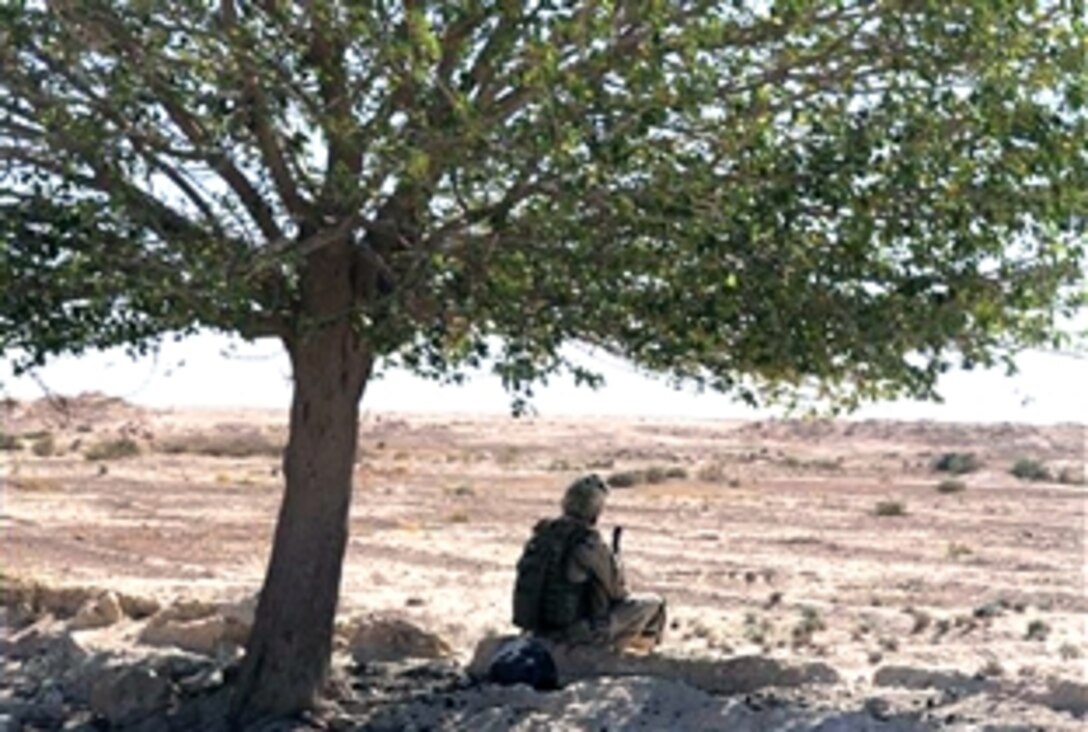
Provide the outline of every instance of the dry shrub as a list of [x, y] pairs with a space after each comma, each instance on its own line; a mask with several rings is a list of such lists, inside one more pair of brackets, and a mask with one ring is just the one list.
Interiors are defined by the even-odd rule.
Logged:
[[31, 446], [31, 450], [34, 455], [40, 457], [49, 457], [54, 455], [56, 451], [55, 442], [52, 433], [45, 433], [35, 439]]
[[973, 550], [965, 544], [951, 540], [946, 547], [946, 554], [950, 559], [957, 560], [963, 557], [973, 554]]
[[622, 471], [611, 474], [606, 480], [607, 485], [613, 488], [625, 488], [635, 486], [645, 482], [645, 471], [631, 470], [629, 471]]
[[0, 451], [17, 451], [22, 449], [22, 443], [18, 436], [0, 432]]
[[157, 443], [157, 449], [161, 452], [172, 454], [192, 454], [216, 457], [279, 457], [283, 450], [283, 445], [271, 439], [259, 430], [251, 428], [237, 429], [220, 428], [212, 433], [191, 432], [165, 438]]
[[1086, 484], [1084, 468], [1066, 467], [1061, 469], [1057, 477], [1058, 482], [1062, 484], [1081, 486]]
[[652, 466], [642, 470], [619, 471], [610, 475], [606, 480], [607, 485], [613, 488], [627, 488], [642, 484], [660, 484], [672, 480], [679, 480], [686, 479], [688, 474], [684, 468], [677, 466], [670, 467]]
[[62, 491], [63, 487], [59, 481], [51, 478], [39, 477], [15, 477], [8, 480], [5, 485], [10, 488], [17, 491], [32, 493], [50, 493]]
[[951, 494], [963, 492], [967, 488], [966, 483], [960, 480], [952, 479], [947, 479], [940, 482], [936, 488], [937, 492], [943, 494]]
[[724, 482], [727, 478], [724, 467], [721, 463], [711, 463], [701, 466], [696, 473], [697, 480], [707, 483], [719, 483]]
[[974, 472], [981, 468], [981, 463], [974, 453], [967, 453], [949, 452], [943, 454], [936, 459], [933, 464], [933, 470], [937, 472], [946, 472], [958, 475]]
[[1049, 624], [1042, 620], [1037, 619], [1029, 622], [1025, 635], [1025, 640], [1045, 641], [1051, 632], [1051, 628]]
[[644, 476], [645, 482], [651, 484], [659, 484], [668, 481], [668, 470], [659, 466], [652, 466], [645, 471]]
[[1027, 458], [1023, 458], [1016, 461], [1010, 470], [1011, 474], [1018, 479], [1032, 481], [1047, 481], [1051, 480], [1051, 474], [1044, 464], [1037, 460]]
[[119, 438], [99, 442], [89, 447], [84, 454], [85, 459], [91, 461], [103, 461], [128, 458], [139, 455], [140, 449], [137, 443], [129, 438]]
[[905, 516], [907, 512], [905, 505], [901, 501], [878, 501], [874, 510], [875, 515], [881, 517], [898, 517]]

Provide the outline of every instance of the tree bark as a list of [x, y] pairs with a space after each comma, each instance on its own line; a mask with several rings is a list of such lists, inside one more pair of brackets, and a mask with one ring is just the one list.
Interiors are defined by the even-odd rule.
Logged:
[[277, 523], [271, 557], [231, 707], [231, 720], [237, 725], [290, 715], [312, 707], [328, 672], [343, 560], [347, 542], [353, 468], [357, 447], [359, 403], [374, 357], [352, 327], [348, 316], [353, 300], [349, 253], [344, 246], [312, 260], [303, 276], [301, 308], [310, 324], [285, 341], [291, 359], [294, 381], [288, 444], [284, 456], [285, 492]]

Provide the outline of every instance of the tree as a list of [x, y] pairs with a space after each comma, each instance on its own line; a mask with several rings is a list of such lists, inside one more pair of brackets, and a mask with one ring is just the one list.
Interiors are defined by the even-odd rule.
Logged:
[[491, 364], [519, 400], [531, 395], [531, 384], [566, 370], [594, 385], [596, 377], [566, 360], [561, 344], [582, 341], [683, 381], [757, 400], [803, 400], [850, 407], [864, 400], [903, 394], [936, 399], [935, 378], [950, 367], [1009, 361], [1019, 349], [1058, 340], [1056, 319], [1082, 304], [1086, 206], [1085, 28], [1083, 3], [1051, 0], [672, 2], [498, 2], [253, 2], [7, 0], [0, 5], [0, 349], [32, 365], [55, 353], [124, 344], [143, 350], [165, 335], [206, 328], [282, 339], [295, 374], [284, 500], [236, 699], [242, 717], [287, 713], [310, 705], [327, 668], [347, 527], [359, 401], [376, 360], [392, 359], [430, 376], [456, 379], [465, 369]]

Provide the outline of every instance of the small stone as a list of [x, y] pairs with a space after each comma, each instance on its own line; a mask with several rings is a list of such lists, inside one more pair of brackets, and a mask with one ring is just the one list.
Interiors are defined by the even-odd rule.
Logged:
[[439, 636], [401, 619], [371, 617], [360, 622], [349, 643], [349, 651], [357, 665], [375, 661], [397, 661], [412, 658], [437, 659], [450, 657], [454, 652], [449, 643]]
[[118, 597], [121, 608], [125, 615], [133, 619], [138, 620], [144, 619], [153, 616], [161, 610], [161, 606], [159, 602], [152, 598], [140, 597], [121, 594]]
[[888, 721], [891, 717], [891, 711], [890, 704], [887, 699], [877, 697], [873, 697], [866, 700], [864, 708], [867, 713], [875, 719], [882, 721]]
[[119, 622], [124, 616], [117, 594], [107, 591], [95, 597], [89, 598], [79, 608], [69, 625], [72, 630], [80, 630], [105, 627]]
[[168, 680], [151, 669], [142, 667], [117, 668], [99, 680], [92, 689], [90, 697], [90, 707], [95, 713], [104, 718], [112, 725], [119, 726], [135, 723], [148, 718], [160, 711], [170, 703], [173, 691]]

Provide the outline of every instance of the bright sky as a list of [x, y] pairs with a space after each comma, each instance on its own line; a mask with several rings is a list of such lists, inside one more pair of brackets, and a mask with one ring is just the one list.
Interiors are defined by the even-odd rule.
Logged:
[[[7, 364], [0, 365], [0, 393], [22, 399], [42, 397], [42, 385], [59, 394], [97, 391], [149, 406], [241, 406], [287, 408], [290, 398], [289, 363], [276, 340], [248, 344], [217, 335], [202, 334], [177, 343], [165, 343], [157, 358], [132, 361], [119, 350], [56, 360], [35, 373], [37, 378], [14, 378]], [[1088, 360], [1048, 353], [1028, 352], [1019, 359], [1021, 374], [1007, 378], [1002, 371], [950, 373], [941, 383], [945, 404], [902, 402], [872, 405], [854, 415], [859, 418], [928, 419], [952, 421], [1085, 422], [1088, 417]], [[606, 376], [606, 387], [595, 392], [567, 380], [539, 389], [533, 405], [542, 416], [575, 415], [673, 416], [703, 418], [767, 417], [721, 395], [676, 391], [661, 380], [636, 373], [631, 366], [608, 357], [587, 357], [586, 362]], [[361, 406], [369, 411], [508, 413], [510, 401], [495, 378], [483, 373], [462, 387], [435, 384], [396, 370], [371, 383]]]

